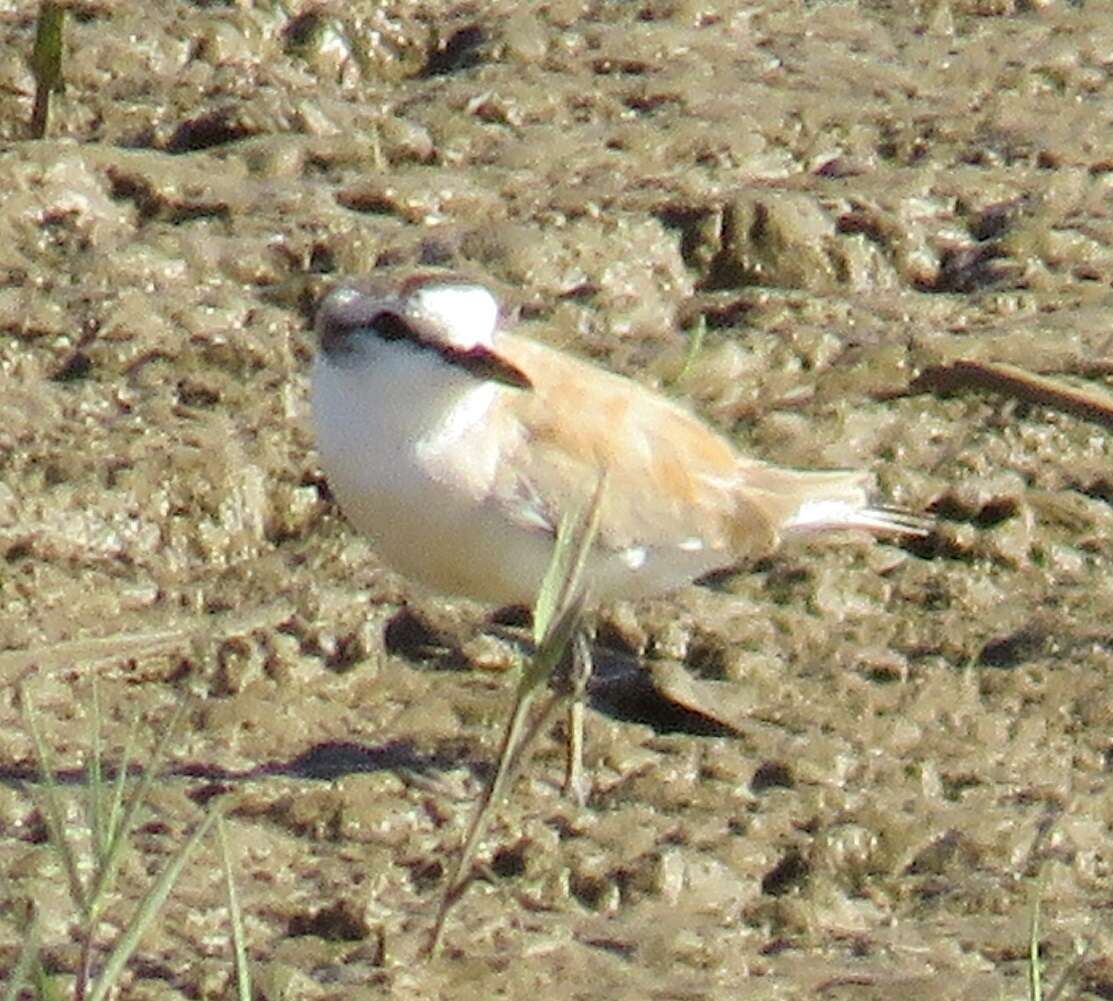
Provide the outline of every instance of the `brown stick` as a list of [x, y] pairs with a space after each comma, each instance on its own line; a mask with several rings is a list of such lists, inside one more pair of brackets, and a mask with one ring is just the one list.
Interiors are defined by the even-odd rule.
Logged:
[[1097, 386], [1080, 386], [1049, 376], [1039, 375], [1017, 366], [1005, 363], [961, 359], [949, 365], [928, 368], [916, 379], [913, 389], [947, 391], [962, 388], [973, 388], [992, 391], [1031, 403], [1042, 405], [1109, 427], [1113, 427], [1113, 394]]

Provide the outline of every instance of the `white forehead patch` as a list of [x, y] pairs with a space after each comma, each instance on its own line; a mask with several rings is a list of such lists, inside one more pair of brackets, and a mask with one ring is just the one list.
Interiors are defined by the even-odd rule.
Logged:
[[446, 283], [423, 285], [408, 296], [407, 309], [414, 317], [425, 320], [443, 334], [446, 343], [465, 350], [478, 346], [492, 347], [498, 316], [498, 304], [493, 294], [485, 287], [473, 284]]

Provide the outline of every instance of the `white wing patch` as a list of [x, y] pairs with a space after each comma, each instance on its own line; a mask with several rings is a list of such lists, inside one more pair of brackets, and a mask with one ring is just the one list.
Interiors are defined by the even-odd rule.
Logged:
[[819, 528], [854, 524], [856, 515], [860, 515], [861, 505], [852, 504], [841, 498], [804, 500], [790, 520], [783, 526], [786, 530], [812, 527]]

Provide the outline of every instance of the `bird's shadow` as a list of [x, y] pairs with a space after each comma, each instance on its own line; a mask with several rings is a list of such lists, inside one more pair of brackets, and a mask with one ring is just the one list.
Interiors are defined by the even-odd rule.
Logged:
[[[345, 740], [324, 740], [287, 759], [273, 759], [241, 770], [198, 761], [170, 762], [161, 769], [162, 777], [198, 780], [203, 784], [189, 795], [201, 804], [240, 784], [272, 776], [329, 783], [354, 774], [389, 772], [435, 781], [438, 776], [461, 767], [468, 768], [481, 781], [489, 776], [495, 762], [475, 756], [470, 747], [456, 738], [430, 750], [420, 749], [410, 740], [394, 738], [378, 745]], [[593, 652], [594, 669], [588, 688], [588, 705], [597, 712], [614, 719], [647, 725], [660, 733], [683, 733], [706, 737], [739, 735], [737, 729], [670, 698], [655, 685], [651, 675], [636, 656], [594, 645]], [[15, 787], [43, 785], [43, 776], [35, 764], [0, 766], [0, 783]], [[52, 779], [60, 786], [83, 786], [89, 779], [85, 768], [56, 769]], [[102, 765], [102, 779], [109, 783], [118, 776], [118, 766], [107, 760]], [[131, 763], [128, 777], [139, 778], [145, 773], [141, 763]]]

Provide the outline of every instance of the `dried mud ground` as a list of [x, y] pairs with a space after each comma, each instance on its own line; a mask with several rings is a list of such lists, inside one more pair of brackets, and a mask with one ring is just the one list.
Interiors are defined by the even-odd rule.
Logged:
[[[1064, 998], [1113, 998], [1112, 473], [1106, 424], [943, 378], [956, 359], [1010, 363], [1100, 392], [1113, 366], [1113, 9], [1108, 2], [615, 3], [295, 3], [74, 5], [67, 22], [66, 86], [45, 141], [28, 141], [34, 4], [0, 10], [0, 869], [0, 966], [10, 970], [22, 938], [13, 915], [30, 898], [41, 916], [47, 969], [64, 977], [77, 967], [76, 919], [32, 796], [38, 784], [22, 706], [30, 695], [61, 774], [75, 832], [97, 678], [107, 759], [118, 762], [132, 718], [140, 719], [142, 756], [184, 698], [188, 711], [106, 917], [105, 946], [216, 796], [224, 793], [251, 960], [266, 997], [1022, 998], [1031, 900], [1042, 897], [1041, 951], [1050, 983], [1065, 973]], [[426, 597], [383, 568], [330, 502], [306, 420], [307, 315], [331, 280], [377, 267], [457, 267], [492, 283], [531, 333], [684, 398], [747, 451], [791, 465], [872, 467], [887, 498], [940, 519], [932, 539], [902, 546], [851, 537], [792, 546], [730, 578], [601, 617], [600, 656], [612, 675], [587, 723], [592, 797], [582, 810], [560, 798], [560, 733], [546, 738], [486, 840], [481, 874], [452, 917], [442, 958], [420, 960], [440, 892], [494, 753], [513, 687], [514, 636], [483, 608]], [[123, 998], [231, 997], [229, 937], [216, 845], [205, 843], [124, 975]], [[709, 712], [720, 726], [648, 698], [640, 678]], [[707, 332], [692, 365], [683, 364], [701, 321]]]

